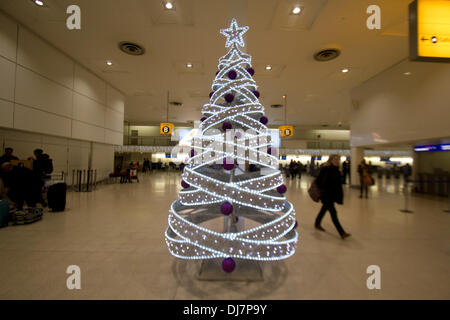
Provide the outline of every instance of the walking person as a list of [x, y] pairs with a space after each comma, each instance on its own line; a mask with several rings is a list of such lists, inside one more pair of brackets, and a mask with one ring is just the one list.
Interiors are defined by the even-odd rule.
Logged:
[[363, 159], [359, 165], [358, 167], [358, 171], [360, 178], [360, 196], [358, 197], [362, 198], [363, 197], [363, 193], [365, 193], [365, 197], [368, 198], [368, 189], [369, 185], [372, 185], [371, 171], [369, 166], [366, 163], [364, 159]]
[[343, 205], [343, 191], [341, 174], [339, 170], [340, 155], [331, 155], [326, 163], [322, 167], [316, 181], [319, 189], [322, 191], [321, 198], [323, 205], [315, 221], [315, 228], [321, 231], [326, 231], [321, 225], [321, 222], [326, 212], [329, 211], [333, 222], [342, 239], [345, 239], [351, 235], [345, 232], [339, 221], [334, 203]]

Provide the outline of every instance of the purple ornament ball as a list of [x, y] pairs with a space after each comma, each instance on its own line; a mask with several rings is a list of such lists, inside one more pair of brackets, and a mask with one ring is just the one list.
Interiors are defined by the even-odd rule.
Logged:
[[260, 119], [260, 122], [265, 125], [268, 123], [268, 118], [266, 116], [262, 116]]
[[260, 95], [259, 91], [255, 91], [257, 90], [253, 91], [253, 93], [257, 99], [258, 97], [259, 99]]
[[283, 194], [287, 191], [287, 187], [283, 184], [277, 187], [277, 191], [281, 194]]
[[228, 78], [232, 80], [236, 79], [237, 76], [237, 72], [234, 70], [230, 70], [228, 73]]
[[211, 98], [214, 93], [214, 91], [211, 91], [209, 95], [209, 98]]
[[224, 122], [222, 126], [222, 128], [224, 131], [229, 130], [232, 128], [232, 124], [229, 122]]
[[219, 72], [218, 70], [215, 75], [216, 75], [216, 77]]
[[241, 132], [238, 131], [237, 133], [236, 131], [235, 138], [240, 139], [242, 135], [241, 136]]
[[233, 209], [233, 208], [232, 204], [228, 202], [224, 202], [221, 206], [221, 213], [225, 215], [228, 215], [232, 213]]
[[237, 216], [235, 216], [235, 222], [236, 224], [239, 220], [239, 217]]
[[247, 72], [252, 76], [253, 76], [255, 72], [253, 68], [252, 69], [251, 67], [247, 69]]
[[268, 154], [272, 154], [272, 149], [270, 146], [267, 151]]
[[297, 219], [295, 222], [294, 229], [296, 229], [298, 225]]
[[231, 103], [234, 99], [234, 95], [230, 93], [229, 93], [225, 95], [225, 100], [229, 103]]
[[182, 187], [185, 188], [189, 188], [190, 186], [188, 183], [183, 180], [181, 182]]
[[222, 263], [222, 267], [225, 272], [230, 273], [234, 271], [236, 265], [234, 260], [231, 258], [225, 258]]
[[195, 153], [195, 151], [193, 148], [190, 152], [190, 156], [193, 157], [194, 157]]
[[202, 122], [206, 120], [208, 118], [204, 117], [203, 117], [199, 120]]
[[234, 167], [234, 163], [233, 159], [229, 158], [225, 158], [223, 161], [223, 168], [228, 171], [233, 169]]

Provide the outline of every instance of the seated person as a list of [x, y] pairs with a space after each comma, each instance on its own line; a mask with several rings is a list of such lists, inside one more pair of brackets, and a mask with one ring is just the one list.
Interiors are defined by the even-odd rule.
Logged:
[[13, 148], [8, 147], [6, 148], [5, 149], [5, 153], [0, 158], [0, 167], [3, 163], [7, 162], [10, 162], [12, 160], [20, 160], [15, 156], [13, 154]]
[[17, 210], [23, 210], [24, 201], [30, 207], [35, 207], [37, 202], [39, 202], [41, 198], [40, 180], [31, 170], [24, 167], [14, 166], [10, 162], [6, 162], [1, 165], [0, 174], [0, 178], [3, 182], [4, 188], [7, 188], [6, 194], [9, 199], [16, 204]]

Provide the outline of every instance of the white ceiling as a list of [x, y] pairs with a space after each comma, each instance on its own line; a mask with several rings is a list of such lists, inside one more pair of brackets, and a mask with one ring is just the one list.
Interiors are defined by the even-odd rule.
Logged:
[[[306, 128], [314, 128], [326, 124], [335, 129], [340, 121], [348, 129], [351, 109], [350, 90], [354, 87], [408, 56], [407, 20], [409, 0], [241, 0], [237, 6], [235, 0], [175, 0], [176, 11], [168, 11], [163, 8], [161, 0], [44, 0], [46, 7], [39, 8], [29, 0], [0, 0], [0, 8], [106, 80], [127, 95], [125, 119], [138, 124], [154, 124], [166, 119], [167, 91], [171, 101], [183, 102], [183, 107], [170, 106], [169, 121], [180, 123], [199, 119], [202, 105], [208, 101], [208, 95], [217, 67], [218, 58], [226, 53], [225, 39], [218, 31], [228, 26], [232, 15], [240, 17], [250, 28], [246, 35], [246, 51], [253, 57], [252, 62], [256, 72], [255, 77], [261, 93], [260, 101], [264, 105], [271, 124], [283, 124], [285, 108], [275, 109], [269, 107], [273, 104], [283, 104], [282, 95], [287, 95], [287, 123]], [[366, 7], [376, 3], [382, 8], [382, 30], [368, 30], [366, 26]], [[81, 9], [81, 30], [70, 31], [66, 27], [66, 6], [77, 3]], [[137, 57], [124, 54], [117, 47], [118, 42], [126, 40], [139, 43], [146, 48], [146, 55]], [[329, 47], [342, 49], [342, 53], [337, 59], [329, 62], [316, 62], [313, 58], [314, 52]], [[305, 8], [300, 16], [289, 15], [289, 10], [296, 2]], [[183, 67], [188, 61], [195, 65], [192, 71]], [[266, 63], [274, 66], [273, 72], [264, 71]], [[351, 71], [344, 75], [340, 70], [346, 66]], [[110, 68], [104, 62], [109, 59], [114, 62]]]

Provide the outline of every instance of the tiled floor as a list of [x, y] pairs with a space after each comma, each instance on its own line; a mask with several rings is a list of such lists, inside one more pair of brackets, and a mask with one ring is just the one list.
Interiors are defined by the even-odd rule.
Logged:
[[[308, 198], [306, 191], [310, 178], [286, 182], [288, 188], [287, 197], [295, 205], [299, 222], [300, 242], [296, 254], [288, 260], [262, 264], [264, 281], [254, 282], [218, 281], [201, 281], [197, 279], [198, 263], [173, 258], [167, 251], [163, 235], [167, 222], [168, 207], [176, 199], [180, 183], [179, 173], [153, 173], [141, 178], [141, 183], [104, 185], [91, 193], [68, 193], [68, 210], [61, 213], [46, 213], [43, 220], [31, 225], [0, 228], [0, 299], [450, 299], [450, 214], [443, 212], [447, 205], [447, 200], [428, 197], [412, 197], [410, 206], [414, 213], [406, 214], [399, 211], [403, 204], [399, 181], [378, 182], [371, 192], [371, 199], [358, 199], [358, 190], [345, 188], [345, 205], [337, 207], [343, 227], [353, 236], [344, 241], [339, 238], [328, 215], [324, 219], [325, 234], [313, 229], [313, 222], [319, 206]], [[81, 269], [81, 290], [68, 290], [66, 286], [66, 267], [77, 264]], [[378, 265], [381, 269], [381, 290], [368, 290], [366, 268], [370, 265]]]

